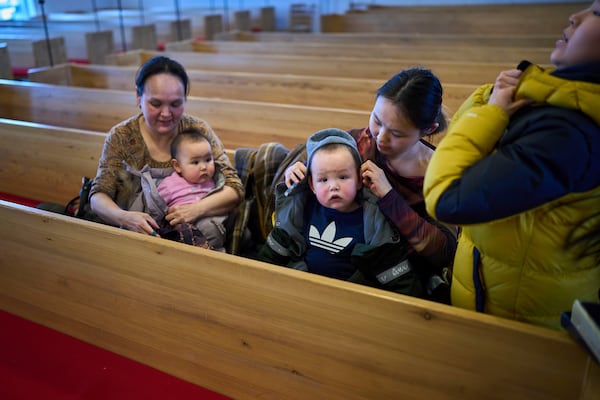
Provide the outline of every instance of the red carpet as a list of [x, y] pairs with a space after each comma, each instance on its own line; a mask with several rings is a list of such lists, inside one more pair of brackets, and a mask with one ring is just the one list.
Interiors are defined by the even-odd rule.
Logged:
[[228, 398], [123, 357], [0, 310], [0, 399], [9, 400], [42, 399], [46, 400], [81, 399], [92, 400], [173, 399], [224, 400]]
[[10, 194], [2, 192], [0, 192], [0, 200], [8, 201], [11, 202], [31, 207], [34, 207], [41, 203], [40, 202], [40, 201], [20, 196]]

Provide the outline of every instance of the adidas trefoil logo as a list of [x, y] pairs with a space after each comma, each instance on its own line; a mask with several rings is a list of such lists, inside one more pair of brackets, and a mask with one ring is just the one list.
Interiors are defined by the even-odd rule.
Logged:
[[335, 240], [336, 230], [335, 220], [325, 228], [322, 235], [319, 234], [318, 229], [311, 224], [309, 232], [309, 240], [311, 245], [321, 248], [333, 254], [336, 254], [343, 250], [352, 242], [353, 238], [349, 237], [342, 238]]

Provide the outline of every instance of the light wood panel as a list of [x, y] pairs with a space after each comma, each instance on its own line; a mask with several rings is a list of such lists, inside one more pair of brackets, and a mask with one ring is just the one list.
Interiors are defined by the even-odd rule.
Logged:
[[[210, 97], [334, 108], [353, 109], [371, 111], [377, 89], [386, 81], [371, 79], [326, 77], [283, 74], [272, 74], [194, 70], [187, 70], [191, 85], [190, 95], [195, 96]], [[64, 64], [59, 66], [29, 70], [29, 80], [35, 82], [74, 86], [112, 89], [133, 91], [135, 89], [134, 78], [139, 67]], [[475, 89], [477, 85], [443, 83], [445, 112], [450, 116]]]
[[259, 41], [278, 42], [282, 41], [310, 43], [365, 44], [373, 45], [388, 44], [430, 46], [449, 46], [453, 47], [462, 46], [524, 47], [528, 48], [543, 47], [553, 47], [560, 32], [549, 34], [541, 34], [537, 33], [527, 34], [512, 33], [499, 35], [495, 34], [457, 34], [445, 33], [441, 34], [423, 33], [391, 33], [373, 32], [313, 33], [273, 32], [248, 32], [230, 31], [217, 34], [211, 39], [219, 40]]
[[[0, 192], [36, 200], [52, 202], [66, 205], [80, 190], [82, 176], [94, 178], [106, 133], [58, 126], [34, 123], [0, 118]], [[226, 151], [233, 165], [233, 150]]]
[[503, 63], [512, 61], [517, 62], [526, 59], [534, 63], [547, 64], [554, 47], [494, 47], [478, 45], [432, 45], [428, 46], [403, 43], [384, 44], [380, 43], [372, 44], [304, 42], [276, 41], [262, 42], [217, 40], [209, 41], [186, 40], [184, 41], [166, 43], [165, 47], [166, 51], [186, 51], [228, 54], [261, 54], [311, 56], [321, 57], [327, 59], [334, 57], [362, 57], [376, 62], [382, 58], [396, 58], [418, 62], [431, 60], [442, 61], [498, 62]]
[[105, 137], [104, 133], [92, 131], [9, 120], [0, 118], [0, 192], [13, 194], [22, 197], [66, 205], [80, 190], [83, 176], [94, 177]]
[[[195, 97], [189, 96], [186, 105], [186, 112], [204, 119], [209, 123], [227, 148], [234, 149], [240, 147], [256, 147], [265, 142], [278, 142], [291, 149], [300, 143], [304, 143], [310, 134], [327, 127], [337, 127], [341, 129], [348, 129], [367, 126], [370, 113], [366, 111], [302, 106], [257, 102]], [[107, 132], [114, 125], [139, 112], [136, 103], [135, 93], [131, 91], [83, 88], [4, 80], [0, 80], [0, 117], [74, 128]]]
[[348, 12], [344, 14], [341, 23], [343, 31], [348, 32], [430, 33], [437, 34], [465, 34], [484, 35], [495, 34], [499, 35], [508, 34], [540, 34], [559, 35], [569, 24], [569, 16], [573, 13], [588, 8], [591, 2], [547, 2], [546, 3], [518, 4], [486, 4], [411, 6], [380, 6], [371, 7], [367, 12]]
[[220, 71], [238, 71], [258, 73], [273, 73], [333, 77], [376, 79], [384, 81], [404, 68], [419, 66], [431, 69], [443, 83], [480, 84], [494, 81], [500, 71], [515, 68], [518, 63], [512, 62], [498, 63], [437, 61], [383, 58], [375, 61], [365, 57], [333, 57], [325, 60], [321, 57], [311, 56], [236, 54], [202, 53], [186, 52], [163, 52], [132, 51], [106, 56], [107, 64], [135, 66], [140, 66], [152, 57], [159, 55], [170, 57], [178, 61], [187, 69], [196, 69]]
[[0, 202], [0, 242], [3, 252], [0, 263], [0, 305], [2, 309], [236, 399], [272, 398], [277, 399], [449, 399], [467, 398], [551, 400], [591, 397], [599, 374], [586, 352], [563, 332], [554, 331], [348, 283], [71, 218]]

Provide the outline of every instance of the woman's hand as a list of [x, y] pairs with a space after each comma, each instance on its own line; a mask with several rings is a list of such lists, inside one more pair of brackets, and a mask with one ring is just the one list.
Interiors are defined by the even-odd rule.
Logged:
[[142, 212], [132, 211], [123, 211], [122, 217], [120, 219], [120, 227], [127, 230], [135, 232], [143, 233], [149, 235], [158, 236], [157, 232], [159, 227], [155, 220], [151, 216], [147, 214]]
[[384, 197], [392, 188], [383, 170], [377, 166], [374, 162], [367, 160], [362, 164], [361, 169], [361, 176], [363, 185], [368, 188], [379, 198]]
[[491, 95], [488, 101], [488, 104], [493, 104], [503, 109], [509, 116], [519, 109], [526, 105], [531, 104], [532, 100], [526, 99], [514, 100], [514, 97], [516, 90], [522, 71], [517, 69], [514, 69], [501, 72], [496, 79]]
[[299, 161], [294, 164], [288, 167], [285, 171], [284, 175], [285, 179], [285, 183], [287, 187], [291, 187], [293, 184], [297, 184], [305, 178], [307, 169], [303, 163]]
[[149, 214], [136, 211], [129, 211], [121, 209], [109, 196], [101, 192], [97, 192], [90, 197], [90, 204], [93, 211], [103, 220], [111, 225], [116, 226], [135, 232], [158, 236], [157, 231], [159, 227], [157, 223]]

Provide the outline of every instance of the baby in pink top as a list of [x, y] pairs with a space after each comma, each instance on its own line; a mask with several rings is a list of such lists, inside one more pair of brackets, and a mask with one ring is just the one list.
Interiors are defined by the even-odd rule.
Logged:
[[[191, 130], [179, 133], [173, 141], [171, 146], [172, 164], [175, 171], [160, 182], [157, 188], [158, 192], [165, 201], [168, 207], [177, 205], [194, 203], [206, 196], [217, 189], [215, 178], [215, 164], [210, 143], [199, 131]], [[209, 217], [200, 219], [193, 224], [193, 228], [199, 230], [211, 247], [224, 252], [225, 230], [223, 223], [226, 217]]]

